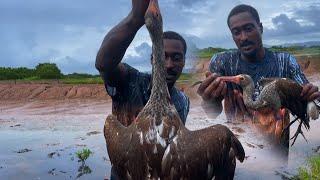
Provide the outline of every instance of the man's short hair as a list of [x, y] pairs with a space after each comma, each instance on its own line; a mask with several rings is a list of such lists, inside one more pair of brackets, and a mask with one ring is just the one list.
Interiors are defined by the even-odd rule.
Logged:
[[186, 42], [184, 38], [179, 34], [173, 31], [165, 31], [163, 34], [163, 39], [172, 39], [181, 41], [183, 45], [184, 51], [184, 55], [186, 54], [187, 48]]
[[251, 14], [251, 15], [259, 25], [260, 21], [259, 15], [256, 9], [249, 5], [243, 4], [239, 5], [238, 5], [231, 10], [228, 16], [227, 22], [229, 27], [230, 27], [229, 23], [230, 17], [240, 13], [247, 12]]

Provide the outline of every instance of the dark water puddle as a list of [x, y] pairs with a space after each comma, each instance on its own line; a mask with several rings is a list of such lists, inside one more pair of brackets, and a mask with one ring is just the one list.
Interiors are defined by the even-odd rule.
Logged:
[[13, 152], [20, 153], [25, 153], [33, 150], [25, 148], [23, 149], [21, 149], [17, 151], [15, 151]]
[[89, 132], [85, 135], [89, 136], [96, 135], [96, 134], [100, 134], [102, 132], [96, 131], [92, 131], [90, 132]]

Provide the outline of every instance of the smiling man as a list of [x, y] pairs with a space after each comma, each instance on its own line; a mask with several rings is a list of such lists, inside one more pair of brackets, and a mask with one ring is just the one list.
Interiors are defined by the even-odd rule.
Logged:
[[[124, 126], [129, 126], [147, 102], [150, 96], [151, 90], [151, 76], [152, 75], [140, 72], [127, 64], [121, 62], [126, 51], [138, 30], [144, 25], [144, 15], [149, 3], [149, 0], [132, 0], [132, 9], [128, 16], [108, 32], [102, 43], [97, 55], [96, 62], [96, 67], [99, 71], [104, 81], [106, 89], [112, 100], [112, 112]], [[165, 67], [167, 71], [166, 78], [171, 99], [176, 108], [183, 123], [185, 123], [189, 109], [189, 98], [182, 92], [177, 89], [174, 85], [182, 72], [185, 62], [185, 57], [187, 46], [184, 38], [177, 33], [172, 31], [168, 31], [163, 33], [165, 57]]]
[[[238, 85], [222, 82], [218, 76], [232, 76], [240, 74], [247, 74], [251, 76], [255, 84], [255, 88], [254, 99], [260, 92], [260, 87], [258, 83], [260, 79], [265, 78], [277, 77], [284, 78], [289, 78], [304, 86], [301, 95], [303, 99], [310, 101], [320, 98], [320, 93], [317, 86], [309, 83], [299, 66], [294, 56], [285, 52], [273, 52], [263, 47], [262, 39], [263, 27], [256, 9], [248, 5], [238, 5], [232, 9], [228, 16], [227, 23], [232, 35], [234, 41], [238, 49], [216, 54], [212, 57], [209, 68], [212, 73], [206, 73], [207, 77], [201, 84], [198, 89], [198, 94], [202, 97], [204, 109], [211, 114], [214, 113], [215, 116], [221, 113], [222, 109], [222, 101], [224, 98], [224, 108], [228, 120], [254, 118], [255, 114], [250, 110], [245, 107], [242, 96], [242, 89]], [[277, 115], [275, 121], [281, 120], [284, 127], [290, 122], [287, 114], [285, 119]], [[288, 148], [288, 132], [283, 138], [280, 143]], [[275, 126], [275, 124], [268, 124], [268, 128]]]

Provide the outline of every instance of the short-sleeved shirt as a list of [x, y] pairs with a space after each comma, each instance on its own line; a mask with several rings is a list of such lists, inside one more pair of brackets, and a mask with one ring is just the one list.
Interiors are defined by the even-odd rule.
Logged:
[[[126, 126], [130, 125], [135, 118], [145, 105], [149, 99], [151, 92], [151, 75], [149, 74], [140, 72], [127, 64], [123, 63], [128, 75], [126, 77], [126, 82], [122, 83], [124, 84], [121, 88], [117, 87], [113, 87], [105, 83], [105, 85], [107, 92], [112, 98], [112, 113], [117, 116], [118, 120], [124, 125]], [[182, 92], [175, 87], [172, 87], [169, 91], [171, 98], [171, 100], [175, 107], [184, 125], [189, 111], [189, 98]]]
[[[240, 74], [247, 74], [251, 76], [255, 84], [255, 90], [254, 97], [255, 99], [261, 90], [258, 83], [260, 79], [265, 78], [279, 77], [280, 78], [289, 78], [295, 81], [300, 84], [304, 84], [308, 82], [305, 76], [302, 72], [294, 56], [288, 53], [284, 52], [275, 52], [265, 49], [265, 58], [261, 61], [252, 63], [245, 61], [241, 59], [241, 55], [239, 50], [233, 50], [216, 54], [212, 57], [209, 68], [211, 72], [218, 73], [223, 76], [232, 76]], [[235, 114], [237, 110], [237, 106], [232, 98], [228, 98], [231, 102], [225, 102], [225, 109], [229, 109], [227, 113]], [[228, 92], [226, 97], [231, 97], [234, 89], [241, 91], [241, 87], [232, 83], [227, 83]]]

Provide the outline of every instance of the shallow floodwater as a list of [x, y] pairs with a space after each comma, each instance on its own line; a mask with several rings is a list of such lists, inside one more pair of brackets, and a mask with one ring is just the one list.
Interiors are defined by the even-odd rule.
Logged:
[[[13, 103], [1, 104], [0, 109], [0, 179], [74, 179], [78, 178], [83, 179], [102, 179], [109, 176], [110, 172], [110, 164], [102, 131], [104, 120], [111, 109], [111, 103], [107, 101], [49, 101], [45, 102], [35, 102], [21, 103], [17, 102]], [[81, 169], [82, 162], [79, 163], [75, 153], [84, 148], [89, 148], [93, 153], [87, 160], [85, 164], [86, 167]]]
[[[77, 100], [67, 101], [15, 102], [0, 102], [0, 179], [101, 179], [110, 177], [110, 162], [107, 153], [102, 130], [106, 116], [111, 112], [111, 101]], [[237, 160], [237, 165], [235, 179], [282, 179], [282, 175], [290, 176], [296, 174], [298, 168], [305, 163], [306, 158], [314, 154], [319, 153], [320, 139], [319, 134], [317, 130], [320, 125], [320, 119], [311, 122], [311, 128], [309, 132], [304, 131], [308, 142], [305, 142], [303, 138], [299, 136], [294, 146], [290, 148], [288, 161], [277, 155], [268, 141], [248, 123], [227, 123], [223, 114], [215, 119], [208, 119], [202, 109], [199, 103], [192, 103], [186, 126], [190, 129], [194, 130], [216, 124], [223, 124], [228, 126], [239, 138], [245, 149], [246, 155], [246, 159], [242, 164]], [[82, 163], [78, 162], [75, 152], [84, 148], [88, 148], [94, 153], [88, 159], [85, 164], [86, 168], [81, 167]], [[296, 125], [291, 128], [291, 132], [295, 131]]]

